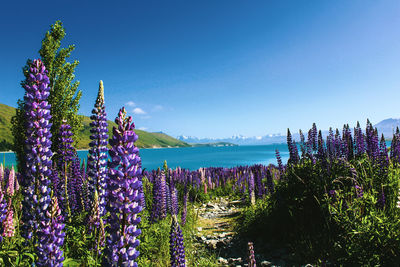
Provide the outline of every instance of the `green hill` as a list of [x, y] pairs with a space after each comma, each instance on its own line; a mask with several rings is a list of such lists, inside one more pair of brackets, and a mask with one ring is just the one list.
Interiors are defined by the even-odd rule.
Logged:
[[[139, 148], [173, 147], [190, 147], [190, 145], [165, 134], [161, 133], [153, 133], [140, 130], [135, 130], [139, 137], [139, 138], [136, 144]], [[13, 139], [11, 131], [11, 119], [15, 114], [15, 108], [2, 104], [0, 104], [0, 151], [11, 150], [12, 146]], [[76, 149], [85, 149], [89, 147], [90, 137], [90, 118], [82, 115], [83, 119], [83, 127], [82, 131], [78, 134], [78, 141], [76, 145]], [[113, 122], [108, 120], [109, 128], [109, 136], [113, 135], [112, 134], [112, 127], [117, 125]]]

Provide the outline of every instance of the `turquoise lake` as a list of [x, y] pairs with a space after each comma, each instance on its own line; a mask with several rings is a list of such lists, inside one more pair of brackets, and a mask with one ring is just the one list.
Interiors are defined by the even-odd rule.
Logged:
[[[275, 149], [278, 149], [281, 155], [283, 163], [286, 163], [289, 157], [288, 149], [286, 144], [273, 144], [269, 145], [249, 146], [217, 147], [197, 147], [175, 148], [140, 149], [140, 154], [142, 161], [142, 167], [148, 170], [156, 169], [162, 166], [165, 159], [171, 169], [179, 166], [182, 168], [193, 170], [203, 167], [231, 167], [243, 165], [247, 165], [262, 164], [267, 165], [271, 163], [277, 165], [275, 154]], [[11, 152], [0, 152], [0, 162], [5, 162], [6, 166], [15, 165], [15, 154]], [[78, 155], [81, 160], [87, 157], [88, 151], [78, 151]]]

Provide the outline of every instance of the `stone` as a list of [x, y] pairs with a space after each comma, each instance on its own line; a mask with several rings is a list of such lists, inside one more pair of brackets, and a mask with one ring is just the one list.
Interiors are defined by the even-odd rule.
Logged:
[[228, 260], [222, 257], [219, 257], [217, 260], [218, 263], [220, 264], [227, 265], [228, 264]]
[[265, 260], [261, 262], [260, 265], [262, 267], [267, 267], [272, 266], [272, 263], [266, 260]]

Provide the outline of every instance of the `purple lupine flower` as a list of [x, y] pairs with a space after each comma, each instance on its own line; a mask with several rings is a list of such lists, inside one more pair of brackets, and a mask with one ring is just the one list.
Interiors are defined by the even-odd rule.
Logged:
[[2, 234], [3, 237], [13, 237], [15, 233], [14, 216], [13, 217], [14, 213], [12, 206], [11, 199], [10, 197], [7, 210], [6, 219], [5, 219], [3, 228], [4, 230]]
[[301, 152], [301, 156], [303, 159], [306, 153], [306, 151], [305, 147], [306, 149], [305, 139], [304, 135], [301, 129], [299, 130], [300, 140], [300, 146]]
[[299, 157], [297, 147], [295, 142], [292, 138], [292, 136], [289, 129], [288, 128], [287, 135], [287, 143], [289, 151], [290, 156], [288, 161], [288, 165], [289, 163], [293, 164], [297, 164], [299, 159]]
[[266, 174], [267, 172], [267, 184], [268, 190], [270, 195], [274, 193], [274, 184], [272, 174], [270, 169], [267, 169]]
[[161, 175], [159, 177], [159, 189], [158, 187], [159, 193], [159, 199], [160, 211], [159, 218], [163, 219], [164, 218], [166, 217], [167, 213], [167, 188], [165, 172], [163, 171], [161, 171]]
[[39, 236], [40, 240], [38, 248], [38, 256], [40, 256], [36, 264], [39, 266], [62, 266], [63, 260], [64, 260], [62, 248], [64, 242], [65, 234], [63, 230], [65, 226], [63, 222], [63, 217], [61, 214], [61, 210], [59, 209], [57, 197], [53, 196], [51, 203], [51, 209], [46, 211], [46, 217], [48, 217], [48, 221], [42, 221], [41, 224], [43, 230]]
[[379, 165], [379, 172], [381, 176], [386, 176], [388, 172], [389, 164], [389, 158], [385, 140], [383, 133], [382, 135], [379, 148], [379, 161], [378, 159]]
[[308, 138], [307, 142], [311, 145], [312, 150], [315, 151], [317, 150], [317, 135], [318, 133], [317, 128], [315, 123], [313, 123], [312, 128], [309, 130], [308, 134]]
[[[47, 246], [49, 240], [37, 239], [36, 235], [46, 234], [42, 230], [42, 225], [50, 220], [45, 216], [51, 201], [50, 194], [50, 179], [52, 172], [52, 162], [51, 158], [53, 154], [51, 150], [51, 134], [50, 129], [52, 124], [48, 122], [51, 118], [50, 109], [47, 99], [49, 95], [49, 80], [46, 69], [41, 60], [34, 60], [30, 66], [28, 75], [24, 87], [26, 91], [24, 96], [25, 104], [27, 137], [26, 144], [26, 166], [24, 175], [23, 205], [21, 234], [27, 241], [33, 237], [33, 243], [42, 246]], [[38, 252], [38, 262], [48, 257]]]
[[172, 221], [170, 235], [170, 252], [171, 266], [174, 267], [186, 267], [184, 242], [182, 232], [177, 220], [176, 215], [172, 215]]
[[177, 215], [179, 211], [178, 194], [178, 192], [176, 188], [172, 185], [170, 189], [171, 195], [171, 214], [173, 215]]
[[326, 158], [326, 151], [324, 141], [323, 139], [321, 129], [318, 134], [318, 143], [317, 154], [317, 158], [321, 161], [325, 160]]
[[186, 186], [185, 188], [183, 201], [183, 205], [181, 219], [181, 224], [183, 227], [186, 223], [187, 209], [188, 194], [188, 190], [187, 192]]
[[354, 186], [354, 187], [356, 191], [356, 194], [357, 198], [363, 198], [363, 191], [362, 187], [361, 187], [357, 185]]
[[329, 159], [332, 160], [335, 156], [334, 136], [331, 126], [329, 129], [329, 133], [326, 139], [326, 153]]
[[340, 134], [339, 129], [336, 128], [335, 139], [335, 157], [338, 158], [343, 157], [344, 155], [342, 148], [342, 140]]
[[364, 135], [360, 126], [359, 122], [357, 122], [357, 126], [354, 130], [355, 139], [356, 145], [357, 156], [360, 156], [364, 154], [365, 152], [365, 144]]
[[367, 153], [370, 158], [374, 163], [377, 161], [379, 154], [379, 141], [377, 133], [374, 129], [371, 123], [367, 120], [366, 136], [367, 152]]
[[8, 181], [7, 192], [8, 196], [12, 196], [14, 195], [15, 185], [15, 171], [13, 166], [12, 166], [9, 176]]
[[249, 254], [248, 265], [250, 267], [256, 267], [256, 262], [254, 252], [253, 242], [248, 242], [248, 256]]
[[171, 193], [170, 187], [167, 183], [166, 188], [166, 201], [167, 213], [173, 214], [172, 210]]
[[378, 208], [382, 210], [384, 209], [386, 201], [385, 195], [383, 187], [382, 188], [382, 189], [378, 198], [377, 205]]
[[343, 150], [343, 154], [347, 160], [353, 159], [354, 155], [353, 146], [353, 140], [352, 138], [350, 129], [348, 124], [343, 126], [342, 143]]
[[100, 212], [99, 204], [98, 195], [97, 191], [94, 192], [94, 197], [92, 210], [89, 218], [88, 225], [88, 232], [90, 233], [94, 233], [95, 237], [93, 241], [93, 244], [91, 249], [95, 251], [95, 255], [101, 255], [103, 249], [105, 244], [105, 236], [104, 225]]
[[140, 201], [140, 205], [144, 210], [146, 207], [146, 202], [144, 193], [143, 188], [143, 175], [144, 174], [140, 175], [140, 179], [139, 180], [141, 181], [142, 185], [139, 189], [139, 193], [141, 196]]
[[134, 130], [135, 127], [131, 117], [126, 117], [126, 112], [124, 107], [119, 112], [118, 116], [115, 120], [118, 128], [113, 127], [113, 136], [110, 141], [111, 147], [109, 153], [112, 160], [109, 164], [109, 180], [107, 189], [108, 193], [108, 210], [110, 215], [107, 221], [109, 224], [107, 232], [111, 234], [107, 237], [106, 256], [106, 265], [113, 266], [137, 266], [135, 260], [139, 254], [137, 247], [140, 241], [137, 238], [141, 231], [137, 227], [141, 218], [136, 216], [141, 212], [142, 208], [139, 204], [141, 197], [139, 193], [141, 182], [138, 178], [141, 174], [139, 151], [134, 144], [138, 137]]
[[93, 199], [94, 190], [98, 191], [101, 216], [105, 215], [107, 175], [107, 157], [108, 131], [107, 126], [108, 126], [105, 109], [104, 92], [103, 82], [100, 81], [98, 94], [91, 118], [93, 120], [90, 124], [91, 128], [91, 140], [89, 152], [87, 171], [89, 183], [90, 198]]
[[63, 120], [59, 130], [60, 132], [60, 137], [59, 139], [60, 145], [57, 152], [58, 168], [58, 169], [64, 173], [66, 172], [65, 165], [68, 168], [73, 158], [76, 153], [76, 151], [72, 144], [73, 144], [73, 140], [72, 137], [73, 133], [71, 131], [71, 127], [67, 122], [66, 120]]
[[[0, 187], [0, 233], [2, 233], [3, 233], [3, 223], [6, 218], [7, 214], [7, 205], [4, 193], [3, 192]], [[2, 240], [2, 235], [0, 234], [0, 243]]]

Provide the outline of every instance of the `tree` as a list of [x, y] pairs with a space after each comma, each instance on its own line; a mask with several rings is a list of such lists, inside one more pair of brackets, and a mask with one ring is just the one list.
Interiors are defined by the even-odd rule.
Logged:
[[[79, 81], [75, 81], [75, 69], [80, 62], [75, 59], [72, 63], [67, 61], [75, 47], [74, 45], [70, 45], [66, 48], [60, 48], [62, 39], [65, 37], [65, 30], [62, 25], [61, 21], [56, 21], [51, 27], [50, 31], [45, 34], [39, 54], [47, 70], [51, 89], [48, 101], [51, 106], [52, 124], [51, 130], [52, 136], [52, 151], [58, 151], [59, 144], [58, 140], [60, 136], [59, 129], [63, 120], [67, 120], [68, 124], [70, 124], [74, 142], [77, 143], [77, 135], [82, 126], [82, 118], [77, 113], [79, 109], [79, 103], [82, 93], [80, 90], [78, 92]], [[24, 129], [25, 129], [26, 122], [24, 109], [25, 105], [25, 100], [19, 99], [16, 115], [12, 119], [12, 130], [14, 138], [14, 150], [17, 155], [18, 166], [20, 170], [25, 166], [24, 157], [25, 151], [25, 142], [26, 138]], [[31, 60], [29, 60], [23, 69], [24, 76], [28, 76], [28, 67]], [[24, 80], [20, 84], [24, 86]]]

